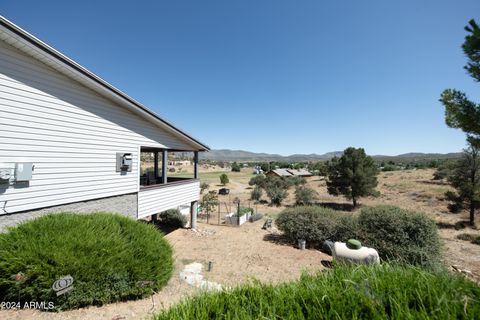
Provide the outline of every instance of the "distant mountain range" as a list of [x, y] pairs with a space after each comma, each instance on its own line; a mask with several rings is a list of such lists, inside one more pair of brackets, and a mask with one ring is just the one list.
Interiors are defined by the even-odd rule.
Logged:
[[[240, 150], [220, 149], [200, 153], [200, 158], [205, 160], [226, 161], [242, 161], [246, 162], [261, 161], [275, 161], [298, 162], [328, 160], [336, 156], [340, 156], [344, 153], [341, 151], [335, 151], [322, 154], [295, 154], [287, 156], [283, 156], [278, 154], [258, 153]], [[396, 158], [407, 159], [437, 159], [458, 158], [462, 153], [448, 153], [444, 154], [436, 153], [424, 153], [412, 152], [395, 156], [375, 155], [373, 157], [379, 160], [387, 160]]]

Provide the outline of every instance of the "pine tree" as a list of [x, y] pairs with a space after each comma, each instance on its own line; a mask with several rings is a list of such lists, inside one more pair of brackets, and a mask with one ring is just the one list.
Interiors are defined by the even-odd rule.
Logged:
[[377, 177], [378, 171], [373, 159], [369, 156], [367, 156], [363, 148], [357, 148], [350, 147], [345, 150], [343, 155], [339, 158], [333, 158], [328, 169], [328, 174], [327, 187], [329, 194], [336, 195], [343, 195], [353, 201], [353, 206], [356, 207], [358, 198], [370, 195], [374, 195], [376, 192], [375, 188], [377, 185]]
[[[458, 128], [466, 133], [469, 147], [464, 153], [463, 159], [458, 162], [452, 174], [449, 178], [450, 184], [456, 189], [456, 193], [451, 192], [447, 192], [447, 198], [454, 203], [449, 207], [453, 211], [462, 209], [466, 207], [469, 209], [470, 217], [470, 224], [474, 225], [475, 209], [480, 208], [480, 200], [479, 196], [480, 188], [478, 179], [479, 164], [478, 151], [480, 147], [480, 105], [468, 99], [465, 93], [454, 89], [446, 89], [441, 95], [441, 101], [445, 108], [445, 121], [448, 126], [454, 128]], [[468, 33], [462, 46], [462, 48], [468, 59], [467, 65], [464, 67], [470, 75], [476, 82], [480, 81], [480, 29], [474, 20], [470, 20], [465, 29]]]
[[[468, 99], [465, 93], [454, 89], [446, 89], [441, 95], [440, 100], [445, 107], [445, 119], [446, 123], [449, 127], [462, 129], [467, 135], [467, 139], [469, 143], [474, 145], [478, 148], [480, 145], [480, 105]], [[473, 19], [465, 29], [469, 34], [465, 37], [465, 41], [462, 48], [468, 59], [467, 65], [464, 67], [467, 71], [476, 81], [480, 81], [480, 29]]]
[[465, 150], [462, 159], [458, 161], [456, 167], [448, 178], [449, 182], [456, 190], [456, 192], [449, 191], [446, 194], [447, 199], [451, 201], [452, 203], [449, 207], [452, 212], [457, 212], [463, 209], [468, 209], [470, 217], [470, 224], [475, 226], [475, 210], [480, 208], [480, 160], [479, 149], [471, 145], [469, 148]]

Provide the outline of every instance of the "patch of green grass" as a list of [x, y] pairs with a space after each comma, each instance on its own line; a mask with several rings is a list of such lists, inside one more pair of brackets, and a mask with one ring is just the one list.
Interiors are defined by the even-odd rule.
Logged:
[[[248, 183], [249, 179], [254, 176], [251, 170], [252, 169], [246, 168], [248, 169], [242, 169], [242, 171], [240, 172], [223, 171], [207, 172], [202, 172], [200, 169], [200, 180], [204, 182], [215, 184], [220, 184], [219, 176], [223, 173], [226, 173], [231, 181], [236, 181], [244, 183]], [[227, 186], [228, 188], [228, 183]]]
[[378, 266], [338, 266], [332, 270], [314, 275], [304, 275], [299, 281], [278, 285], [264, 284], [257, 282], [234, 289], [216, 293], [206, 293], [186, 299], [169, 309], [161, 312], [155, 318], [156, 320], [173, 319], [349, 319], [480, 319], [480, 287], [460, 275], [450, 274], [445, 271], [437, 273], [410, 266], [387, 265]]
[[[54, 302], [56, 310], [70, 309], [90, 305], [100, 305], [112, 302], [141, 298], [161, 289], [171, 277], [173, 267], [172, 248], [154, 226], [117, 215], [105, 213], [98, 213], [85, 215], [62, 213], [42, 217], [10, 229], [6, 234], [0, 234], [0, 301], [19, 301], [23, 303], [31, 301], [49, 301]], [[68, 275], [73, 277], [73, 289], [65, 294], [57, 297], [52, 288], [53, 283], [61, 277]], [[19, 273], [25, 281], [15, 281]]]

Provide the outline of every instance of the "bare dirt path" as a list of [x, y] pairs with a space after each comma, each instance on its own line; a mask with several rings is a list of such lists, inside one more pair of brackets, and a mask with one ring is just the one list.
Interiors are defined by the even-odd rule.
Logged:
[[[232, 287], [255, 278], [264, 282], [280, 282], [299, 278], [303, 270], [310, 271], [322, 269], [321, 260], [330, 260], [330, 257], [316, 250], [308, 250], [302, 251], [290, 246], [274, 242], [275, 234], [261, 229], [263, 221], [259, 221], [252, 223], [247, 223], [239, 227], [234, 227], [199, 224], [198, 233], [188, 229], [179, 229], [166, 236], [174, 248], [175, 262], [175, 272], [167, 286], [160, 292], [147, 299], [106, 305], [101, 307], [91, 307], [57, 313], [42, 312], [35, 310], [0, 310], [0, 319], [11, 319], [22, 320], [26, 319], [55, 320], [80, 319], [85, 320], [104, 319], [121, 320], [150, 318], [153, 313], [178, 301], [183, 297], [200, 291], [190, 286], [180, 279], [179, 272], [188, 264], [195, 262], [201, 263], [205, 266], [203, 274], [207, 280], [216, 282], [225, 287]], [[213, 262], [211, 272], [205, 271], [209, 261]]]

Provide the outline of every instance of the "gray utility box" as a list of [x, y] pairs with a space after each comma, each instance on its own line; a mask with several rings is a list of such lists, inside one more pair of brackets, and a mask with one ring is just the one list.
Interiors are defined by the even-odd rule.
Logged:
[[131, 153], [116, 153], [116, 172], [130, 172], [132, 171], [133, 161], [133, 157]]
[[32, 179], [33, 167], [33, 163], [0, 163], [0, 184], [13, 184], [17, 182], [27, 182]]
[[29, 181], [32, 179], [33, 165], [32, 163], [15, 163], [15, 181]]

